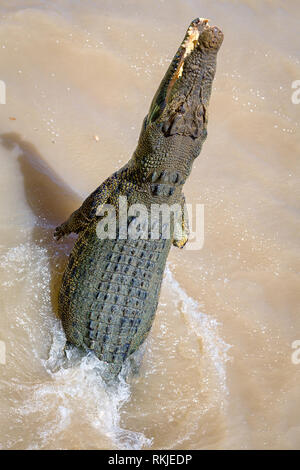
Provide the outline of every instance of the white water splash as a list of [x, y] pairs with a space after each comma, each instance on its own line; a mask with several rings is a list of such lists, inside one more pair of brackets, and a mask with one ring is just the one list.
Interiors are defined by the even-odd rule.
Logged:
[[[6, 271], [6, 280], [2, 284], [8, 295], [19, 290], [22, 284], [22, 305], [18, 304], [18, 295], [16, 295], [14, 311], [10, 315], [12, 333], [9, 349], [14, 350], [13, 345], [19, 341], [20, 331], [25, 343], [19, 345], [24, 355], [33, 355], [34, 360], [30, 362], [26, 361], [26, 384], [23, 377], [18, 378], [18, 373], [21, 373], [22, 360], [20, 366], [12, 365], [16, 368], [13, 388], [18, 397], [11, 400], [10, 404], [12, 415], [10, 430], [19, 422], [23, 423], [23, 434], [26, 423], [35, 422], [35, 433], [21, 445], [28, 449], [47, 448], [49, 443], [58, 442], [57, 448], [64, 448], [64, 432], [74, 427], [80, 435], [80, 426], [94, 429], [96, 437], [99, 436], [99, 442], [106, 442], [107, 448], [130, 449], [140, 449], [151, 444], [151, 440], [147, 438], [141, 433], [123, 429], [120, 424], [120, 409], [130, 397], [130, 387], [122, 378], [118, 384], [110, 388], [100, 379], [104, 365], [93, 355], [83, 355], [75, 348], [69, 351], [68, 358], [64, 356], [65, 337], [60, 322], [53, 314], [50, 298], [50, 284], [51, 278], [49, 260], [46, 248], [28, 242], [8, 250], [0, 259], [0, 269]], [[11, 353], [8, 363], [9, 368], [13, 361], [20, 361], [20, 351]], [[7, 443], [5, 447], [17, 445], [17, 438], [15, 442]], [[97, 449], [97, 438], [91, 446]], [[24, 300], [24, 288], [26, 293]]]
[[201, 338], [204, 346], [204, 350], [207, 356], [210, 360], [217, 376], [219, 387], [219, 391], [222, 396], [229, 394], [226, 382], [226, 362], [230, 360], [230, 358], [227, 353], [231, 346], [224, 341], [220, 336], [218, 331], [218, 327], [220, 324], [216, 319], [202, 312], [197, 302], [191, 297], [185, 291], [174, 277], [171, 270], [171, 263], [168, 261], [166, 268], [164, 281], [169, 289], [174, 292], [174, 296], [176, 307], [181, 309], [189, 323], [191, 328], [197, 336]]

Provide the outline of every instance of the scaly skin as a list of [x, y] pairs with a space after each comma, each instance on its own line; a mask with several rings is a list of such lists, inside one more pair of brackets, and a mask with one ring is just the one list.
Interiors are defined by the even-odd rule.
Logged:
[[[182, 188], [191, 171], [193, 162], [200, 152], [207, 133], [207, 109], [216, 67], [216, 57], [224, 36], [218, 28], [209, 26], [206, 19], [196, 19], [191, 24], [153, 100], [148, 114], [144, 120], [137, 148], [129, 162], [97, 188], [71, 216], [68, 220], [56, 229], [54, 236], [58, 239], [73, 232], [79, 234], [64, 274], [59, 295], [59, 312], [68, 342], [87, 351], [92, 350], [100, 360], [109, 363], [109, 378], [113, 379], [119, 373], [126, 358], [136, 350], [146, 338], [151, 327], [157, 307], [161, 284], [166, 261], [172, 243], [181, 248], [188, 240], [188, 226], [184, 210], [185, 201]], [[118, 225], [115, 239], [99, 239], [96, 232], [97, 225], [103, 214], [100, 209], [109, 203], [118, 211], [119, 196], [127, 196], [128, 208], [133, 204], [142, 204], [150, 211], [152, 204], [179, 204], [182, 212], [182, 233], [179, 239], [174, 232], [174, 223], [170, 223], [170, 238], [164, 239], [160, 230], [158, 239], [121, 239]]]

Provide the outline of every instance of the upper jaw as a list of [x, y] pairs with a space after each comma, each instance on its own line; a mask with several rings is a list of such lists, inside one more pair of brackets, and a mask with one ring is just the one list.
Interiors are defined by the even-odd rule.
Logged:
[[221, 30], [215, 26], [209, 26], [209, 19], [197, 18], [191, 22], [183, 40], [169, 67], [153, 100], [148, 114], [147, 125], [159, 119], [164, 114], [164, 111], [169, 103], [171, 108], [175, 108], [170, 101], [174, 100], [174, 95], [181, 95], [180, 102], [190, 99], [191, 91], [194, 96], [194, 89], [197, 88], [197, 98], [193, 106], [198, 106], [198, 97], [201, 101], [201, 88], [204, 75], [204, 69], [210, 68], [208, 76], [213, 80], [215, 68], [216, 55], [223, 41], [223, 34]]
[[202, 18], [198, 18], [192, 21], [180, 46], [174, 58], [176, 65], [176, 71], [177, 77], [181, 77], [185, 61], [191, 55], [195, 54], [200, 50], [205, 54], [217, 52], [223, 40], [223, 34], [220, 29], [215, 26], [211, 26], [208, 24], [209, 20]]

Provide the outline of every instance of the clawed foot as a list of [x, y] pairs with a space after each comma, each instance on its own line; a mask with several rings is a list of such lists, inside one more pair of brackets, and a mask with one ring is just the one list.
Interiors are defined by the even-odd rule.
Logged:
[[57, 241], [64, 237], [64, 236], [68, 234], [68, 231], [66, 229], [66, 222], [55, 228], [54, 235], [54, 237]]
[[180, 240], [175, 240], [173, 241], [173, 245], [181, 249], [186, 245], [188, 241], [188, 237], [184, 238]]

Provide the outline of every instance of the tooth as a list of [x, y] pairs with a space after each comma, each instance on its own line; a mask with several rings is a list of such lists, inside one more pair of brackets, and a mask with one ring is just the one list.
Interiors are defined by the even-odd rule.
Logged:
[[178, 78], [181, 78], [183, 71], [183, 64], [184, 66], [183, 62], [178, 71]]

